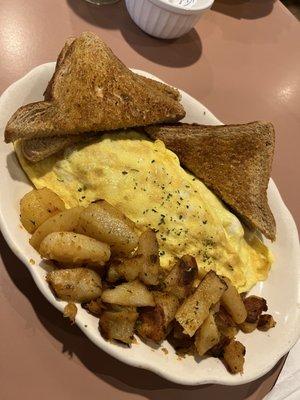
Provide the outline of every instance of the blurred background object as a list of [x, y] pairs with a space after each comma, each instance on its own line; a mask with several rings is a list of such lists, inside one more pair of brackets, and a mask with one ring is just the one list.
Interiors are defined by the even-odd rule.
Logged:
[[283, 4], [290, 10], [290, 12], [294, 14], [296, 18], [300, 21], [300, 0], [282, 0]]

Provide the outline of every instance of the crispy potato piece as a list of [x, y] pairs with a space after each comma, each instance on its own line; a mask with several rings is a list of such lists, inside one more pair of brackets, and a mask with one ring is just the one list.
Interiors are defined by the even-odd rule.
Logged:
[[138, 278], [141, 267], [141, 260], [142, 256], [138, 255], [131, 258], [125, 259], [113, 259], [109, 266], [106, 277], [107, 281], [112, 283], [116, 282], [120, 280], [131, 281], [135, 280]]
[[39, 248], [39, 252], [43, 258], [57, 261], [68, 266], [79, 266], [86, 265], [100, 268], [110, 259], [110, 247], [106, 244], [89, 237], [77, 233], [69, 232], [53, 232], [46, 236], [41, 243]]
[[87, 302], [100, 296], [101, 296], [102, 288], [101, 279], [95, 271], [85, 268], [74, 268], [72, 269], [67, 269], [55, 270], [48, 273], [46, 279], [56, 296], [60, 299], [70, 302]]
[[105, 311], [100, 315], [99, 322], [99, 328], [100, 332], [105, 339], [110, 340], [117, 340], [127, 344], [131, 344], [133, 339], [135, 323], [139, 314], [135, 311], [131, 311], [125, 310], [123, 311]]
[[100, 316], [103, 311], [103, 306], [101, 302], [101, 298], [97, 298], [85, 303], [84, 304], [83, 302], [82, 307], [90, 313], [95, 316]]
[[194, 343], [194, 339], [187, 335], [183, 333], [183, 329], [181, 325], [176, 321], [174, 321], [173, 328], [167, 338], [170, 343], [175, 349], [175, 350], [180, 349], [189, 349]]
[[203, 323], [197, 331], [195, 335], [195, 346], [197, 351], [200, 356], [203, 356], [209, 350], [219, 342], [220, 338], [220, 334], [217, 327], [213, 314], [210, 312], [208, 316]]
[[158, 285], [159, 281], [160, 264], [159, 261], [159, 249], [157, 240], [155, 232], [151, 229], [147, 229], [146, 231], [142, 233], [139, 239], [137, 254], [141, 256], [140, 260], [141, 266], [139, 277], [140, 280], [147, 285]]
[[224, 347], [223, 357], [222, 358], [229, 371], [230, 372], [234, 374], [243, 372], [243, 368], [245, 360], [245, 356], [244, 358], [246, 352], [245, 348], [239, 341], [231, 340], [229, 344], [228, 345]]
[[257, 327], [257, 325], [258, 321], [257, 321], [253, 323], [247, 322], [245, 320], [245, 322], [239, 325], [239, 327], [242, 331], [244, 333], [252, 333]]
[[166, 329], [167, 327], [171, 321], [175, 318], [176, 312], [178, 310], [179, 306], [179, 300], [176, 296], [171, 293], [166, 293], [157, 291], [153, 291], [154, 301], [155, 299], [156, 306], [160, 307], [163, 311], [164, 319], [164, 325]]
[[266, 300], [260, 297], [251, 295], [253, 296], [246, 297], [244, 300], [244, 303], [247, 311], [247, 315], [246, 322], [253, 323], [257, 322], [259, 318], [263, 311], [267, 311], [268, 309], [267, 305]]
[[238, 332], [238, 328], [232, 318], [223, 307], [220, 307], [220, 308], [219, 312], [215, 314], [215, 321], [219, 331], [222, 335], [227, 337], [231, 339], [235, 337]]
[[148, 339], [153, 341], [159, 344], [165, 337], [166, 333], [165, 329], [165, 325], [164, 314], [162, 308], [156, 306], [155, 308], [149, 307], [144, 308], [140, 313], [136, 326], [136, 330], [139, 336], [144, 339]]
[[176, 295], [179, 299], [183, 299], [190, 295], [193, 290], [193, 285], [198, 274], [198, 269], [197, 264], [195, 258], [189, 255], [185, 255], [176, 263], [170, 272], [164, 280], [165, 290]]
[[107, 275], [108, 282], [115, 282], [119, 280], [133, 281], [139, 277], [140, 280], [147, 285], [158, 285], [159, 279], [160, 268], [158, 250], [158, 244], [154, 230], [148, 229], [140, 236], [137, 253], [134, 257], [121, 260], [113, 260], [110, 266]]
[[221, 277], [225, 282], [227, 286], [226, 290], [223, 294], [221, 298], [221, 302], [222, 304], [233, 319], [237, 324], [241, 324], [245, 321], [247, 316], [247, 312], [244, 304], [236, 288], [232, 285], [230, 279]]
[[221, 335], [218, 343], [210, 349], [208, 353], [213, 357], [222, 358], [224, 351], [225, 347], [230, 343], [231, 339], [225, 336]]
[[265, 314], [264, 315], [260, 315], [257, 327], [258, 330], [263, 331], [267, 331], [272, 328], [276, 326], [276, 322], [272, 316], [273, 315]]
[[219, 278], [214, 271], [209, 271], [199, 285], [194, 293], [187, 298], [177, 311], [175, 318], [181, 324], [184, 329], [184, 332], [190, 336], [194, 335], [196, 331], [201, 325], [207, 317], [211, 306], [219, 301], [227, 287], [224, 281]]
[[155, 303], [153, 295], [146, 287], [145, 285], [140, 282], [136, 280], [128, 283], [124, 283], [117, 286], [113, 289], [107, 289], [103, 291], [101, 298], [103, 302], [108, 303], [129, 306], [143, 307], [146, 306], [155, 306]]
[[75, 322], [75, 318], [77, 313], [77, 308], [75, 304], [73, 303], [68, 303], [64, 308], [63, 315], [64, 317], [69, 319], [72, 324], [76, 323]]
[[56, 232], [62, 231], [71, 232], [75, 232], [77, 227], [80, 213], [84, 210], [82, 207], [76, 207], [74, 208], [68, 209], [64, 211], [60, 212], [52, 217], [48, 218], [44, 223], [39, 226], [32, 236], [29, 242], [38, 252], [41, 243], [44, 238], [51, 233]]
[[25, 228], [29, 233], [33, 233], [38, 227], [50, 217], [65, 209], [65, 205], [58, 195], [51, 190], [47, 188], [44, 188], [36, 190], [35, 189], [24, 195], [20, 202], [20, 218], [22, 223]]
[[141, 311], [138, 322], [138, 326], [137, 330], [139, 335], [145, 339], [149, 339], [157, 343], [161, 342], [168, 334], [168, 329], [169, 325], [173, 320], [175, 316], [177, 310], [179, 306], [179, 299], [174, 295], [170, 293], [165, 293], [157, 291], [152, 291], [156, 305], [155, 308], [148, 308]]
[[135, 231], [135, 227], [133, 222], [111, 205], [104, 200], [100, 200], [90, 205], [80, 214], [78, 228], [78, 232], [84, 234], [102, 242], [109, 244], [113, 253], [117, 255], [119, 254], [130, 255], [133, 250], [138, 246], [138, 236]]

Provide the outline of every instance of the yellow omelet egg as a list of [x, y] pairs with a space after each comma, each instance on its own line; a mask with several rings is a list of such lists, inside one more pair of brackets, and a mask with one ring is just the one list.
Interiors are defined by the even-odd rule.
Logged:
[[97, 199], [104, 199], [121, 210], [126, 216], [133, 220], [140, 231], [150, 227], [156, 230], [160, 249], [160, 260], [163, 268], [171, 268], [176, 258], [186, 254], [194, 255], [197, 260], [199, 268], [208, 271], [212, 269], [230, 279], [240, 292], [249, 290], [256, 282], [266, 279], [273, 258], [267, 248], [256, 235], [246, 232], [240, 222], [208, 188], [199, 180], [182, 168], [176, 155], [167, 149], [160, 140], [153, 142], [143, 135], [134, 131], [127, 131], [107, 134], [84, 143], [71, 146], [62, 154], [52, 156], [35, 164], [28, 163], [23, 157], [18, 143], [16, 149], [21, 165], [36, 188], [47, 187], [57, 193], [64, 201], [67, 207], [84, 206]]

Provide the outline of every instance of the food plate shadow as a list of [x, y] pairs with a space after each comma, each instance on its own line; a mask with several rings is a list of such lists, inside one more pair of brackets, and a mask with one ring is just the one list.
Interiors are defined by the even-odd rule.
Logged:
[[[11, 251], [0, 233], [0, 254], [8, 274], [17, 289], [21, 291], [31, 304], [36, 315], [49, 334], [62, 344], [62, 353], [68, 354], [70, 358], [77, 357], [84, 366], [100, 379], [125, 392], [141, 395], [150, 400], [154, 400], [158, 398], [162, 400], [178, 400], [184, 397], [190, 400], [198, 400], [201, 395], [203, 399], [209, 396], [215, 399], [246, 400], [252, 394], [256, 392], [261, 393], [261, 384], [273, 376], [278, 366], [276, 366], [265, 376], [249, 384], [231, 387], [222, 385], [182, 386], [167, 381], [151, 372], [129, 366], [124, 369], [124, 364], [111, 357], [93, 344], [80, 330], [76, 325], [70, 325], [62, 316], [46, 299], [40, 292], [33, 280], [28, 270]], [[9, 301], [14, 301], [12, 296]]]
[[275, 0], [263, 0], [265, 1], [257, 0], [215, 0], [211, 10], [213, 10], [231, 17], [238, 19], [257, 19], [262, 18], [268, 15], [272, 12]]
[[116, 4], [109, 6], [96, 6], [83, 0], [66, 0], [71, 10], [80, 18], [97, 27], [101, 27], [105, 29], [120, 30], [125, 42], [144, 58], [149, 60], [157, 64], [175, 68], [183, 68], [194, 64], [200, 59], [202, 52], [202, 45], [201, 40], [196, 30], [192, 29], [189, 33], [180, 38], [173, 40], [165, 40], [152, 37], [142, 31], [132, 20], [128, 13], [124, 2], [122, 1]]

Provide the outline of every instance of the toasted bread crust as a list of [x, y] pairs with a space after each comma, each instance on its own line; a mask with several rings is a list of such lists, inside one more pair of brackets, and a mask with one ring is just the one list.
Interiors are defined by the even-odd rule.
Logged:
[[249, 226], [260, 231], [269, 239], [275, 240], [276, 232], [276, 224], [267, 200], [267, 189], [270, 176], [275, 144], [275, 135], [272, 123], [256, 122], [246, 124], [236, 125], [209, 126], [193, 124], [180, 124], [148, 127], [144, 129], [152, 139], [161, 139], [168, 148], [177, 154], [181, 163], [185, 167], [201, 180], [219, 197]]
[[184, 109], [177, 100], [178, 96], [174, 89], [168, 89], [160, 84], [153, 84], [126, 68], [103, 41], [94, 34], [87, 32], [68, 44], [61, 54], [53, 79], [45, 93], [46, 101], [29, 104], [20, 108], [10, 119], [5, 130], [5, 141], [10, 142], [22, 138], [28, 139], [41, 137], [73, 135], [84, 132], [112, 130], [166, 122], [176, 122], [185, 116]]

